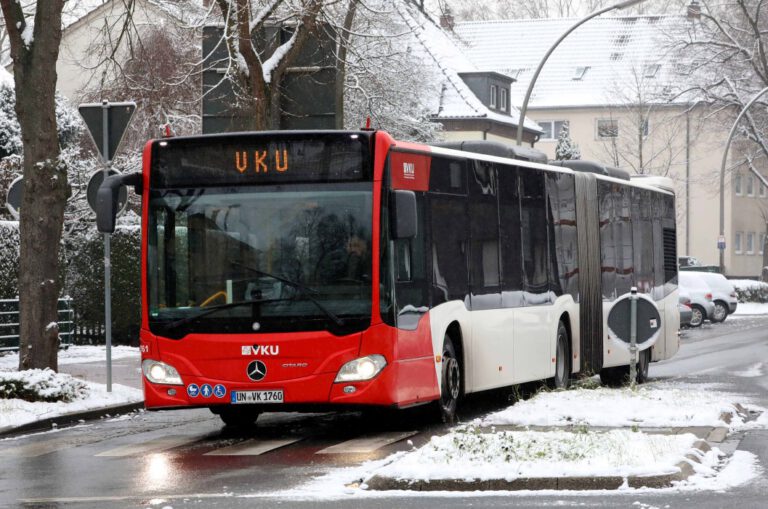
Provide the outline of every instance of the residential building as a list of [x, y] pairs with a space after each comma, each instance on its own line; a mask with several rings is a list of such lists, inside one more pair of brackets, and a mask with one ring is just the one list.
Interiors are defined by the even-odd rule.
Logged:
[[[675, 181], [678, 213], [678, 254], [696, 256], [703, 264], [718, 265], [720, 166], [728, 130], [736, 112], [713, 113], [690, 96], [676, 96], [676, 84], [690, 79], [691, 66], [675, 60], [669, 50], [671, 41], [686, 28], [687, 19], [679, 16], [598, 17], [584, 24], [566, 38], [550, 57], [535, 85], [527, 113], [543, 130], [535, 146], [553, 159], [560, 129], [568, 123], [571, 138], [579, 145], [583, 159], [595, 160], [635, 172], [669, 176]], [[456, 43], [466, 57], [479, 71], [500, 73], [511, 78], [510, 99], [512, 105], [520, 105], [536, 68], [547, 50], [576, 20], [570, 19], [486, 21], [455, 23], [451, 29]], [[766, 231], [768, 200], [761, 191], [759, 176], [742, 168], [731, 169], [741, 158], [742, 152], [735, 143], [730, 152], [724, 188], [725, 240], [724, 263], [727, 276], [758, 277], [764, 264], [760, 241]], [[756, 173], [768, 177], [768, 168], [762, 167]]]

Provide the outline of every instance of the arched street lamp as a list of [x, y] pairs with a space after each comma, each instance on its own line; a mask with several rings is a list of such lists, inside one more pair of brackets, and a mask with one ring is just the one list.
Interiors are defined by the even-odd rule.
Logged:
[[[720, 239], [725, 239], [725, 227], [724, 192], [725, 172], [729, 148], [740, 121], [750, 107], [764, 94], [768, 91], [768, 86], [757, 93], [743, 108], [735, 120], [730, 132], [725, 146], [721, 165], [720, 176], [720, 189], [719, 212], [719, 233]], [[721, 274], [725, 273], [724, 260], [725, 243], [718, 243], [719, 251], [719, 265]]]
[[624, 9], [646, 0], [626, 0], [596, 11], [590, 14], [578, 21], [559, 37], [546, 53], [540, 62], [530, 82], [521, 108], [517, 132], [516, 145], [521, 146], [522, 144], [523, 126], [530, 98], [533, 88], [544, 65], [552, 53], [561, 42], [572, 32], [584, 23], [591, 19], [610, 11]]

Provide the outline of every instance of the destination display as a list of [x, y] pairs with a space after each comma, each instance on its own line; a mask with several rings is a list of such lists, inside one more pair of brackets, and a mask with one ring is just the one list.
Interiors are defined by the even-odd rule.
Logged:
[[153, 143], [150, 181], [153, 188], [177, 188], [288, 183], [361, 181], [372, 180], [372, 168], [370, 156], [371, 133], [295, 133], [288, 132], [221, 136], [207, 136], [158, 140]]

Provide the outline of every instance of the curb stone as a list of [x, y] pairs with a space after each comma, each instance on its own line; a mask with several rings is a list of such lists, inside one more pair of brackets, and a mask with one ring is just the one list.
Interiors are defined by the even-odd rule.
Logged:
[[54, 425], [59, 426], [66, 426], [76, 424], [82, 420], [91, 420], [101, 418], [108, 415], [111, 416], [133, 412], [144, 408], [144, 400], [136, 403], [131, 403], [98, 408], [89, 410], [73, 412], [54, 417], [32, 422], [18, 426], [12, 426], [0, 427], [0, 437], [5, 437], [21, 433], [35, 431], [50, 430]]
[[[419, 480], [399, 479], [375, 475], [364, 481], [361, 485], [363, 489], [380, 491], [393, 490], [424, 491], [473, 491], [568, 490], [616, 490], [625, 486], [632, 488], [666, 488], [691, 476], [695, 471], [692, 463], [702, 462], [696, 453], [687, 453], [685, 458], [675, 465], [677, 471], [655, 475], [622, 477], [617, 476], [571, 477], [550, 477], [482, 480], [452, 479]], [[697, 440], [691, 447], [703, 454], [712, 449], [705, 440]]]

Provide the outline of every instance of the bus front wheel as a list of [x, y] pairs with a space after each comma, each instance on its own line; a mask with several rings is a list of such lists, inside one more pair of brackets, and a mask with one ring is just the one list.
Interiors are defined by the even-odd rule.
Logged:
[[441, 394], [439, 402], [440, 412], [441, 418], [444, 423], [452, 423], [455, 421], [458, 402], [461, 392], [461, 363], [457, 356], [451, 337], [446, 334], [444, 341], [442, 353], [441, 388]]

